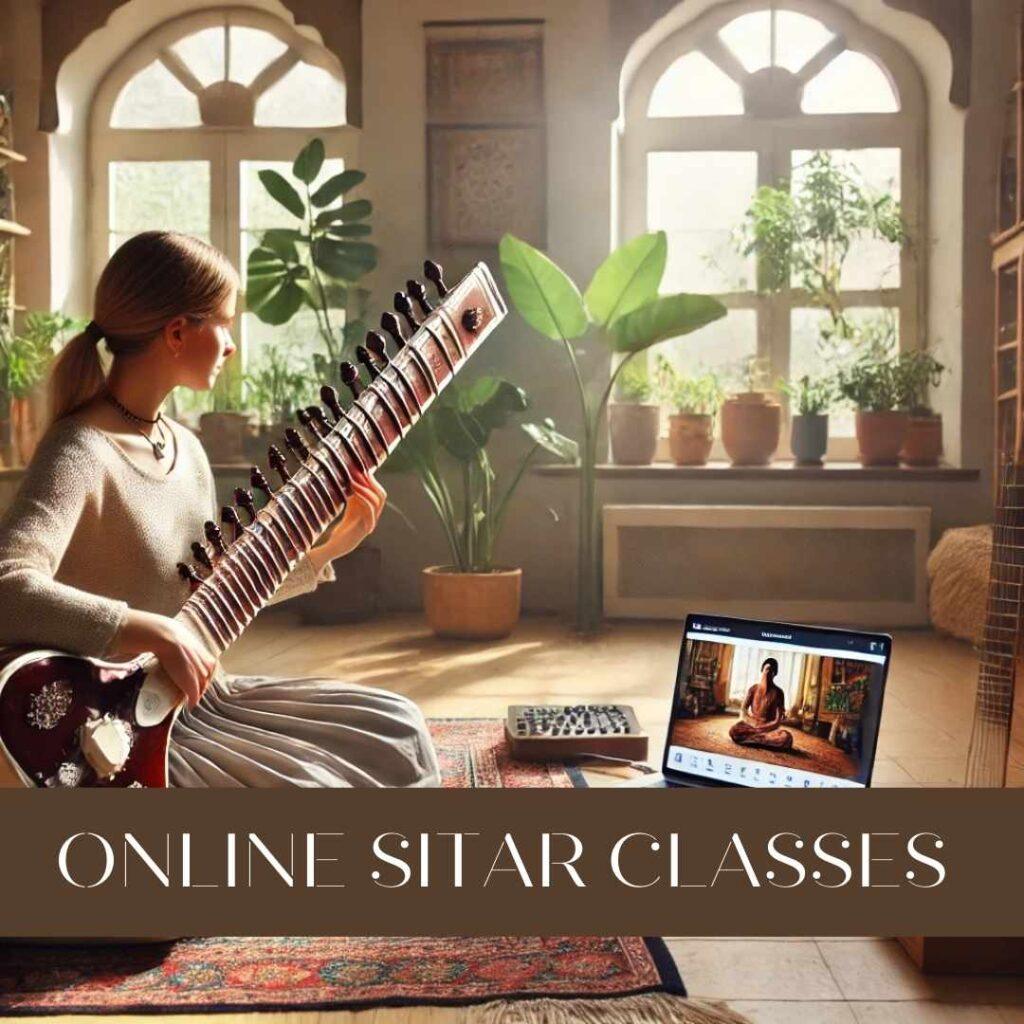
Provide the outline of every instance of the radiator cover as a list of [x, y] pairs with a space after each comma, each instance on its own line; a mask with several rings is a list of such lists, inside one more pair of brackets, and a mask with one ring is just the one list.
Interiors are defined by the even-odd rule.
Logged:
[[931, 511], [928, 507], [688, 506], [610, 505], [603, 508], [604, 608], [608, 617], [681, 618], [693, 611], [789, 621], [887, 628], [928, 624], [926, 560], [929, 546]]

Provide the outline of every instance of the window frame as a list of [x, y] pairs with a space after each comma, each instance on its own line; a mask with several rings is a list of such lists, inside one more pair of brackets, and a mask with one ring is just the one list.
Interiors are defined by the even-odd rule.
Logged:
[[[211, 241], [239, 269], [243, 290], [239, 296], [237, 330], [242, 365], [245, 359], [245, 341], [241, 318], [246, 309], [244, 299], [245, 270], [242, 251], [241, 168], [242, 161], [291, 161], [313, 135], [323, 139], [327, 159], [341, 159], [347, 168], [358, 165], [360, 130], [350, 125], [287, 127], [251, 125], [198, 125], [191, 127], [117, 128], [110, 125], [114, 105], [124, 85], [174, 43], [205, 28], [228, 25], [263, 29], [286, 43], [290, 51], [272, 61], [253, 83], [259, 91], [266, 90], [293, 66], [283, 59], [289, 52], [304, 62], [324, 68], [344, 83], [342, 64], [329, 51], [298, 33], [292, 26], [269, 14], [248, 8], [220, 7], [185, 15], [166, 21], [136, 42], [111, 65], [100, 84], [90, 111], [88, 188], [92, 200], [87, 207], [91, 279], [95, 283], [109, 256], [110, 172], [111, 162], [204, 160], [210, 164], [210, 213]], [[275, 67], [275, 77], [265, 81], [263, 74]]]
[[[927, 261], [927, 109], [924, 82], [912, 58], [897, 42], [863, 23], [847, 10], [822, 0], [734, 0], [714, 6], [658, 43], [641, 63], [625, 93], [618, 142], [619, 214], [617, 220], [620, 238], [627, 239], [647, 231], [647, 157], [652, 152], [736, 151], [757, 153], [757, 187], [790, 178], [793, 151], [826, 149], [834, 151], [885, 148], [899, 150], [901, 207], [911, 242], [900, 251], [900, 288], [842, 291], [847, 308], [885, 306], [899, 309], [899, 342], [902, 349], [921, 348], [925, 342]], [[678, 59], [693, 50], [701, 50], [743, 88], [743, 81], [735, 76], [737, 57], [729, 71], [718, 62], [731, 60], [716, 33], [739, 15], [770, 8], [799, 12], [820, 21], [837, 37], [820, 52], [837, 56], [843, 49], [856, 50], [874, 60], [891, 81], [900, 109], [891, 113], [795, 114], [762, 117], [755, 114], [670, 117], [647, 117], [651, 94], [664, 72]], [[814, 306], [802, 289], [787, 289], [775, 295], [759, 295], [754, 291], [718, 294], [726, 308], [751, 308], [757, 311], [757, 354], [770, 360], [772, 379], [789, 376], [792, 309]], [[842, 461], [856, 457], [855, 438], [829, 437], [828, 456]], [[667, 438], [660, 439], [657, 459], [668, 459]], [[725, 457], [718, 438], [712, 458]], [[809, 80], [829, 62], [823, 61], [805, 80]]]

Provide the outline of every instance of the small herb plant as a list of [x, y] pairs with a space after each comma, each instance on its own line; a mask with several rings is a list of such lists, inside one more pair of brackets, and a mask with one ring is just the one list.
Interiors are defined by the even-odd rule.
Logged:
[[10, 398], [25, 398], [43, 381], [55, 356], [70, 337], [84, 329], [86, 321], [54, 311], [33, 311], [25, 316], [22, 330], [9, 338], [0, 338], [0, 390]]
[[288, 422], [293, 416], [296, 409], [313, 401], [311, 381], [316, 380], [311, 368], [282, 346], [270, 344], [264, 347], [253, 369], [244, 375], [243, 386], [246, 406], [254, 410], [262, 424], [273, 425]]
[[665, 357], [659, 354], [657, 358], [656, 371], [657, 389], [659, 397], [680, 414], [703, 415], [716, 415], [724, 398], [724, 393], [717, 375], [710, 371], [694, 376], [679, 373]]
[[616, 387], [616, 396], [619, 402], [630, 404], [644, 404], [650, 401], [654, 393], [654, 388], [649, 377], [646, 366], [640, 361], [630, 361], [619, 376]]
[[901, 353], [897, 362], [897, 373], [900, 393], [899, 404], [915, 416], [932, 416], [929, 393], [932, 388], [938, 386], [946, 368], [929, 351], [921, 349]]
[[779, 380], [779, 388], [790, 400], [792, 409], [800, 416], [817, 416], [827, 414], [836, 397], [836, 383], [832, 377], [814, 378], [806, 374], [793, 381]]

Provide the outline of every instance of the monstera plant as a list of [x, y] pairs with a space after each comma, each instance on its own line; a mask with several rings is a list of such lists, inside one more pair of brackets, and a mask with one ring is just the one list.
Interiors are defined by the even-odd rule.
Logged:
[[[633, 358], [659, 342], [686, 335], [726, 315], [726, 307], [710, 296], [690, 293], [658, 294], [667, 258], [666, 233], [656, 232], [634, 238], [610, 254], [597, 269], [584, 293], [549, 257], [510, 233], [501, 240], [499, 253], [507, 289], [515, 308], [529, 325], [548, 338], [561, 344], [572, 374], [579, 405], [580, 431], [579, 523], [576, 628], [585, 633], [595, 632], [600, 620], [599, 518], [595, 498], [599, 430], [616, 380]], [[598, 382], [588, 382], [584, 371], [587, 364], [598, 366]], [[612, 361], [611, 373], [605, 376], [601, 369], [607, 367]]]
[[423, 569], [424, 601], [428, 619], [435, 632], [444, 636], [491, 638], [508, 634], [519, 616], [521, 569], [496, 567], [493, 554], [514, 495], [532, 461], [542, 450], [568, 462], [578, 456], [576, 443], [557, 432], [552, 421], [519, 423], [525, 444], [505, 483], [501, 483], [487, 451], [494, 432], [507, 427], [530, 407], [526, 391], [504, 379], [486, 376], [468, 385], [452, 384], [426, 417], [419, 422], [385, 465], [390, 472], [415, 472], [446, 536], [452, 564]]
[[377, 266], [377, 248], [368, 241], [372, 203], [364, 198], [349, 200], [347, 194], [365, 180], [365, 172], [349, 168], [320, 181], [325, 159], [324, 142], [315, 137], [300, 152], [292, 165], [292, 181], [273, 169], [260, 170], [259, 179], [267, 193], [297, 221], [294, 227], [268, 229], [261, 234], [257, 247], [251, 252], [247, 264], [246, 307], [267, 324], [277, 326], [287, 323], [302, 308], [313, 310], [325, 351], [313, 356], [321, 379], [334, 375], [338, 361], [354, 349], [367, 329], [363, 319], [369, 292], [357, 282]]

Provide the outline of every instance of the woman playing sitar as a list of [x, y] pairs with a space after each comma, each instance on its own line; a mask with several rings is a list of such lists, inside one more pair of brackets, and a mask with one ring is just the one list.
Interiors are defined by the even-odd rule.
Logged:
[[[437, 786], [438, 762], [421, 712], [401, 695], [320, 677], [281, 679], [225, 675], [207, 644], [178, 616], [184, 596], [178, 565], [192, 557], [205, 520], [219, 518], [211, 466], [195, 435], [160, 411], [168, 395], [178, 385], [208, 391], [235, 348], [229, 330], [236, 313], [238, 277], [224, 256], [201, 240], [170, 232], [146, 232], [125, 242], [109, 260], [96, 289], [92, 322], [62, 351], [53, 368], [51, 387], [53, 421], [26, 472], [17, 496], [0, 522], [0, 644], [50, 648], [115, 661], [150, 651], [188, 702], [170, 731], [169, 783], [176, 786]], [[345, 511], [289, 573], [273, 600], [312, 590], [320, 581], [333, 579], [332, 561], [350, 552], [375, 528], [387, 495], [368, 472], [352, 472]], [[103, 342], [112, 358], [104, 375], [97, 348]]]

